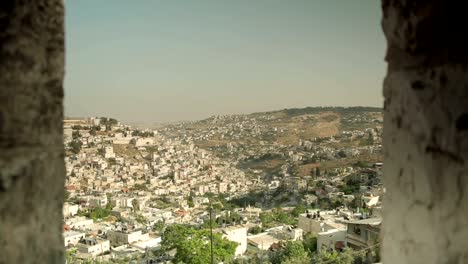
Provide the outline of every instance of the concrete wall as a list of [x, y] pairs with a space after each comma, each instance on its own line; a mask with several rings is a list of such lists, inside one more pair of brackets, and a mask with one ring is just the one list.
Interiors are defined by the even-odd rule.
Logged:
[[142, 233], [140, 229], [139, 231], [131, 232], [130, 233], [118, 231], [108, 231], [107, 235], [109, 240], [114, 244], [119, 245], [126, 244], [130, 244], [138, 241], [147, 239], [148, 238], [148, 234], [146, 234], [142, 235]]
[[318, 233], [327, 231], [331, 229], [335, 229], [336, 228], [332, 226], [323, 221], [316, 219], [309, 218], [304, 214], [305, 215], [300, 215], [298, 219], [298, 227], [303, 230], [303, 234], [310, 233], [313, 235], [317, 235]]
[[64, 246], [62, 234], [62, 205], [64, 197], [64, 184], [65, 174], [63, 140], [63, 109], [64, 43], [64, 11], [63, 2], [59, 0], [38, 0], [32, 1], [2, 0], [0, 4], [0, 257], [0, 263], [64, 263]]
[[306, 216], [300, 215], [298, 219], [298, 227], [302, 229], [304, 232], [305, 233], [311, 233], [314, 235], [318, 234], [318, 233], [322, 232], [322, 230], [320, 226], [320, 221], [319, 221], [315, 219], [309, 218]]
[[237, 228], [226, 228], [224, 231], [223, 237], [231, 241], [238, 243], [238, 245], [236, 248], [235, 255], [238, 256], [242, 255], [246, 252], [247, 248], [247, 231], [248, 231], [247, 227], [241, 227]]
[[335, 246], [336, 242], [341, 241], [344, 243], [346, 240], [346, 234], [347, 234], [346, 230], [330, 229], [329, 231], [323, 232], [317, 234], [317, 251], [320, 252], [324, 250], [324, 249], [331, 250], [335, 250]]
[[382, 23], [388, 46], [386, 57], [388, 69], [384, 84], [385, 109], [384, 122], [384, 184], [388, 190], [384, 201], [383, 242], [383, 263], [468, 263], [468, 197], [465, 192], [468, 186], [468, 48], [466, 36], [466, 1], [430, 1], [414, 0], [410, 1], [382, 0], [383, 15]]

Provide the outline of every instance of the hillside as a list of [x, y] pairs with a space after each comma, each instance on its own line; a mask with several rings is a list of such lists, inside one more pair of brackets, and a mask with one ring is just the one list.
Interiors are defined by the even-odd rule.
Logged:
[[[367, 128], [382, 127], [383, 109], [372, 107], [309, 107], [305, 108], [297, 108], [266, 112], [253, 113], [244, 115], [214, 116], [204, 120], [188, 123], [183, 126], [184, 129], [197, 131], [202, 130], [219, 130], [220, 127], [234, 127], [240, 123], [245, 130], [256, 128], [260, 129], [260, 136], [257, 138], [262, 141], [275, 142], [285, 145], [295, 144], [301, 140], [309, 140], [318, 137], [328, 137], [336, 135], [343, 131], [360, 130]], [[230, 141], [229, 137], [217, 137], [215, 136], [203, 143], [211, 146], [224, 144]], [[261, 133], [268, 131], [268, 128], [274, 128], [278, 131], [285, 131], [288, 133]]]
[[373, 163], [382, 160], [380, 137], [382, 129], [383, 112], [381, 108], [365, 107], [308, 107], [299, 109], [286, 109], [275, 111], [237, 115], [214, 116], [200, 121], [182, 123], [168, 127], [166, 135], [170, 137], [190, 137], [198, 147], [208, 150], [219, 157], [237, 163], [238, 167], [247, 172], [262, 171], [268, 177], [275, 175], [291, 174], [300, 176], [309, 174], [314, 167], [333, 168], [350, 165], [359, 161]]

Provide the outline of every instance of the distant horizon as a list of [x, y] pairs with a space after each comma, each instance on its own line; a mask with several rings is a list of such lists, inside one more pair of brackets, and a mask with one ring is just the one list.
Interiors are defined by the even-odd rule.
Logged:
[[136, 3], [124, 0], [102, 1], [83, 0], [77, 1], [65, 0], [67, 9], [66, 24], [66, 71], [64, 84], [65, 96], [65, 115], [70, 116], [112, 116], [120, 120], [145, 123], [199, 120], [207, 116], [261, 112], [273, 109], [300, 108], [312, 105], [367, 105], [379, 107], [383, 106], [382, 83], [387, 68], [384, 59], [386, 42], [379, 22], [382, 16], [380, 2], [372, 0], [363, 0], [358, 3], [338, 0], [320, 1], [297, 0], [289, 2], [280, 0], [262, 1], [230, 1], [202, 0], [190, 2], [178, 0], [164, 1], [140, 1]]
[[158, 124], [173, 123], [188, 122], [199, 121], [207, 119], [216, 116], [227, 116], [246, 115], [266, 113], [283, 111], [286, 110], [296, 109], [317, 108], [360, 108], [358, 107], [367, 108], [375, 108], [383, 110], [383, 106], [369, 106], [363, 105], [341, 106], [325, 105], [323, 106], [316, 106], [294, 107], [268, 110], [256, 112], [241, 113], [223, 114], [216, 114], [204, 117], [199, 119], [183, 120], [156, 121], [140, 121], [140, 122], [129, 120], [122, 120], [113, 116], [89, 115], [91, 116], [64, 116], [64, 120], [83, 119], [94, 117], [99, 118], [114, 118], [120, 122], [128, 124], [134, 123], [137, 124]]

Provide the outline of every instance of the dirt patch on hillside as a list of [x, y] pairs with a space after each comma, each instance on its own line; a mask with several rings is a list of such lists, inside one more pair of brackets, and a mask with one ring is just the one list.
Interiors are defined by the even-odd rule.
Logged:
[[335, 135], [339, 133], [340, 115], [336, 113], [332, 112], [326, 112], [318, 114], [310, 114], [298, 116], [291, 118], [289, 122], [281, 123], [282, 127], [287, 127], [288, 131], [286, 134], [279, 136], [277, 140], [279, 144], [287, 145], [291, 145], [298, 144], [300, 139], [307, 140], [312, 140], [316, 137], [329, 137]]
[[346, 158], [342, 159], [328, 161], [324, 161], [317, 163], [304, 164], [297, 167], [298, 176], [303, 176], [312, 175], [312, 169], [319, 167], [321, 171], [344, 167], [352, 166], [359, 161], [367, 163], [371, 165], [378, 162], [382, 162], [383, 158], [382, 154], [375, 154], [371, 155], [367, 154], [365, 155], [361, 155], [357, 157]]
[[337, 113], [329, 112], [324, 112], [317, 115], [317, 119], [318, 119], [316, 124], [313, 128], [313, 130], [318, 137], [329, 137], [335, 135], [339, 133], [340, 117]]
[[127, 144], [114, 144], [113, 146], [116, 156], [120, 156], [126, 158], [124, 159], [129, 160], [135, 162], [139, 162], [143, 160], [140, 153], [139, 153], [138, 149], [135, 148], [135, 146]]

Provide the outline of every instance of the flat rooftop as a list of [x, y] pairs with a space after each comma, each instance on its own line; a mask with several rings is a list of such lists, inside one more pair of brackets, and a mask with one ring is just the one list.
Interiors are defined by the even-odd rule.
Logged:
[[369, 219], [365, 219], [357, 220], [347, 221], [348, 224], [358, 224], [373, 225], [377, 225], [381, 224], [382, 220], [382, 218], [367, 218]]
[[248, 240], [258, 245], [267, 244], [272, 244], [277, 242], [280, 241], [280, 240], [266, 233], [262, 233], [257, 235], [247, 237]]

